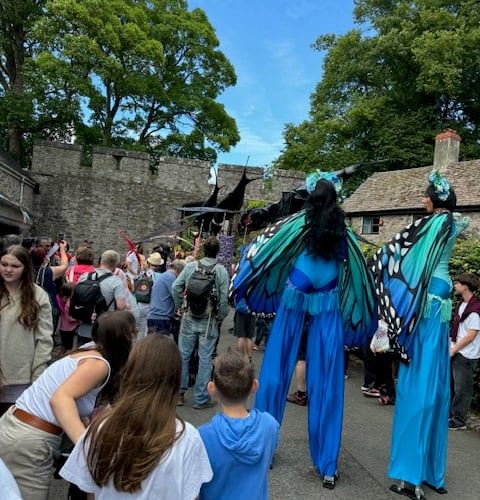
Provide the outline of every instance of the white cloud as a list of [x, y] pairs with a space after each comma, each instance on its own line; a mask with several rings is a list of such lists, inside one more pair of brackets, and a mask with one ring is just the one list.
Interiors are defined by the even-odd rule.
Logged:
[[302, 87], [311, 84], [311, 79], [305, 71], [304, 59], [303, 54], [294, 41], [290, 40], [283, 40], [279, 41], [273, 41], [267, 42], [267, 47], [272, 58], [275, 62], [277, 67], [279, 77], [284, 85], [288, 87]]
[[227, 163], [231, 164], [244, 165], [248, 162], [248, 166], [258, 166], [262, 167], [270, 162], [278, 156], [283, 145], [282, 130], [282, 124], [273, 124], [268, 127], [259, 127], [260, 132], [251, 128], [250, 124], [239, 125], [240, 132], [242, 140], [228, 153], [220, 154], [218, 158], [218, 163]]

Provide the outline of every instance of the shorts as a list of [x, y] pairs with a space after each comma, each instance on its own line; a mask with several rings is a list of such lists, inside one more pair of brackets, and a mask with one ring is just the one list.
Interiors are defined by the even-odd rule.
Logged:
[[250, 314], [243, 313], [236, 311], [234, 318], [234, 336], [240, 338], [247, 338], [252, 339], [255, 335], [256, 321], [256, 317]]

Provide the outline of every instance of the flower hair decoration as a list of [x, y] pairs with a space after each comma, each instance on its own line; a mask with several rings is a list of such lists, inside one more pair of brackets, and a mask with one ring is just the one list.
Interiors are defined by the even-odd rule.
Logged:
[[435, 169], [431, 171], [429, 178], [430, 185], [433, 186], [436, 194], [440, 200], [445, 201], [447, 200], [450, 194], [450, 186], [446, 178], [439, 173], [439, 171]]
[[342, 185], [342, 180], [333, 173], [331, 172], [325, 172], [318, 169], [313, 172], [307, 175], [306, 180], [306, 189], [308, 193], [312, 193], [315, 189], [317, 182], [322, 179], [329, 181], [334, 185], [335, 190], [337, 194], [341, 191]]

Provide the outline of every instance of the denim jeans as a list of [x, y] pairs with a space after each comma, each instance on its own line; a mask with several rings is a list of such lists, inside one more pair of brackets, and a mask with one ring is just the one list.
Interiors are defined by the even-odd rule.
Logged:
[[179, 348], [182, 360], [182, 370], [181, 393], [185, 393], [188, 389], [189, 373], [189, 363], [198, 339], [198, 352], [199, 362], [194, 391], [194, 402], [201, 405], [210, 399], [207, 389], [207, 384], [211, 380], [212, 368], [212, 357], [219, 334], [219, 324], [217, 320], [212, 318], [193, 319], [188, 312], [183, 315], [179, 335]]
[[467, 415], [471, 404], [473, 392], [473, 375], [479, 359], [471, 359], [465, 358], [462, 354], [458, 353], [452, 357], [451, 363], [452, 385], [452, 398], [450, 415], [455, 424], [466, 425]]

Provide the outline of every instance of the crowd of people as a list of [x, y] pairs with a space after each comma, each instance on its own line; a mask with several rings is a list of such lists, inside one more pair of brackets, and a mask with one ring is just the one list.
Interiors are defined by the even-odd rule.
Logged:
[[[307, 176], [303, 210], [270, 227], [244, 249], [234, 272], [219, 263], [220, 240], [213, 235], [204, 239], [201, 259], [177, 255], [165, 246], [156, 246], [146, 258], [142, 243], [133, 244], [123, 257], [115, 250], [104, 250], [96, 263], [91, 241], [86, 240], [70, 255], [68, 242], [6, 236], [0, 242], [0, 477], [11, 498], [47, 500], [54, 467], [70, 485], [69, 498], [114, 498], [225, 499], [268, 498], [268, 473], [277, 447], [286, 401], [307, 407], [310, 455], [325, 488], [335, 489], [342, 430], [343, 400], [348, 348], [362, 351], [365, 369], [364, 394], [394, 406], [389, 477], [398, 480], [389, 490], [416, 500], [424, 499], [423, 485], [445, 494], [447, 430], [464, 430], [472, 398], [473, 376], [480, 354], [480, 300], [475, 296], [480, 281], [474, 274], [461, 273], [452, 280], [457, 302], [452, 318], [452, 284], [447, 267], [456, 238], [469, 223], [453, 213], [457, 197], [446, 179], [433, 170], [422, 201], [427, 213], [386, 244], [367, 263], [336, 199], [342, 182], [334, 175], [316, 170]], [[178, 416], [178, 407], [188, 404], [197, 411], [220, 406], [220, 412], [198, 430]], [[236, 348], [217, 354], [221, 326], [233, 306]], [[78, 315], [79, 288], [99, 290], [96, 305], [86, 319]], [[252, 362], [252, 351], [259, 348], [262, 338], [268, 338], [258, 380]], [[195, 304], [194, 286], [204, 291], [206, 299]], [[287, 394], [294, 371], [297, 379], [297, 392]], [[63, 467], [57, 461], [69, 447], [71, 451]], [[256, 397], [253, 409], [246, 404], [252, 393]]]

